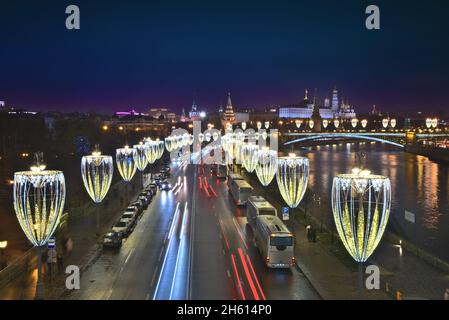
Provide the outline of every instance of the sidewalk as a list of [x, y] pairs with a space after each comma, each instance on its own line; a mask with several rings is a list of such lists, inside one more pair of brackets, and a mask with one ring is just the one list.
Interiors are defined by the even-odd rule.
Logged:
[[[73, 240], [73, 249], [70, 256], [64, 256], [64, 270], [67, 265], [79, 265], [81, 273], [87, 267], [94, 262], [101, 252], [101, 248], [100, 244], [101, 238], [96, 236], [96, 217], [94, 204], [92, 203], [83, 209], [82, 215], [69, 218], [68, 229], [67, 235]], [[109, 200], [107, 206], [101, 204], [99, 210], [101, 210], [101, 235], [111, 228], [111, 226], [119, 217], [128, 204], [126, 197], [130, 202], [140, 191], [140, 187], [138, 187], [139, 179], [133, 179], [134, 191], [128, 186], [128, 197], [123, 192], [123, 182], [119, 182], [111, 188], [108, 197]], [[27, 273], [0, 289], [0, 300], [11, 299], [34, 299], [37, 279], [37, 257], [33, 264], [34, 267]], [[43, 271], [45, 287], [45, 299], [57, 299], [65, 290], [65, 272], [55, 275], [53, 280], [50, 279], [45, 263], [43, 263]], [[120, 197], [117, 193], [123, 196], [126, 200], [121, 204]], [[43, 257], [47, 254], [44, 251]]]
[[316, 243], [308, 242], [306, 235], [306, 227], [296, 222], [294, 230], [296, 237], [295, 254], [298, 266], [324, 300], [356, 300], [360, 299], [373, 300], [385, 300], [390, 298], [386, 293], [381, 290], [363, 290], [363, 296], [360, 295], [358, 272], [349, 269], [336, 257], [320, 244], [319, 239]]
[[[381, 274], [381, 290], [376, 292], [365, 290], [365, 299], [396, 299], [396, 292], [400, 293], [402, 299], [426, 299], [439, 300], [443, 299], [445, 289], [449, 287], [449, 275], [439, 270], [410, 252], [396, 245], [390, 243], [384, 239], [379, 246], [367, 264], [373, 264], [379, 266]], [[305, 226], [295, 221], [294, 229], [297, 239], [296, 248], [296, 255], [299, 266], [324, 299], [359, 299], [357, 269], [348, 267], [352, 262], [350, 258], [342, 259], [344, 253], [328, 239], [329, 233], [318, 233], [318, 241], [314, 243], [307, 242]], [[251, 178], [251, 183], [257, 194], [263, 195], [279, 210], [283, 203], [279, 195], [273, 192], [273, 186], [262, 188], [255, 177]], [[307, 224], [313, 222], [318, 231], [320, 227], [318, 216], [313, 208], [309, 208]], [[305, 212], [301, 208], [295, 210], [297, 218]], [[336, 248], [340, 250], [338, 256], [331, 250]], [[243, 176], [248, 180], [248, 174], [242, 169]], [[288, 221], [288, 227], [292, 228], [292, 221]], [[390, 294], [386, 293], [387, 285], [390, 290]], [[334, 237], [338, 239], [336, 232]], [[303, 211], [298, 214], [297, 210]]]

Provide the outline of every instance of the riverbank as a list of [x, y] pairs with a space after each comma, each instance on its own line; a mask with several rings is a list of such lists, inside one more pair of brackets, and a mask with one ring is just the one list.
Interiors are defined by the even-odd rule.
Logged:
[[445, 164], [449, 164], [449, 150], [447, 149], [431, 147], [428, 147], [416, 145], [406, 145], [405, 150], [407, 152], [418, 155], [428, 157], [430, 160], [443, 163]]
[[[413, 245], [406, 240], [388, 231], [377, 249], [367, 263], [379, 266], [381, 273], [381, 290], [394, 299], [429, 299], [436, 300], [443, 299], [444, 290], [449, 287], [448, 264], [429, 253]], [[297, 209], [292, 210], [292, 220], [287, 221], [287, 226], [292, 230], [299, 229], [295, 227], [295, 222], [301, 226], [300, 231], [307, 225], [313, 225], [318, 232], [317, 243], [325, 250], [326, 254], [330, 254], [342, 264], [341, 269], [351, 273], [356, 277], [357, 271], [357, 265], [346, 251], [334, 228], [330, 227], [319, 217], [311, 212], [304, 200]], [[284, 203], [279, 193], [276, 189], [276, 181], [266, 187], [262, 187], [255, 174], [249, 174], [242, 168], [241, 173], [255, 189], [256, 193], [262, 195], [276, 207], [279, 213]], [[333, 290], [329, 297], [337, 297], [337, 290]], [[316, 246], [308, 251], [313, 253], [318, 251]], [[305, 235], [298, 234], [297, 238], [303, 240]], [[313, 268], [310, 268], [310, 275], [317, 271]], [[299, 252], [298, 260], [302, 261], [300, 256], [305, 251]], [[318, 259], [305, 259], [311, 261]], [[323, 280], [322, 284], [328, 282]]]

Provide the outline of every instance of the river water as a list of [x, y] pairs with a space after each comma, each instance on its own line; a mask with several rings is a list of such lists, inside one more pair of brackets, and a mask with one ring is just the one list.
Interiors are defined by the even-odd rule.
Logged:
[[[328, 225], [333, 224], [330, 206], [330, 196], [334, 174], [343, 173], [349, 173], [354, 166], [358, 166], [357, 154], [367, 155], [362, 159], [365, 168], [376, 174], [386, 175], [390, 178], [392, 185], [392, 210], [388, 227], [392, 231], [402, 236], [412, 243], [442, 259], [449, 263], [449, 165], [437, 163], [424, 157], [407, 153], [398, 148], [378, 143], [361, 142], [359, 143], [342, 143], [338, 145], [318, 146], [298, 150], [300, 154], [308, 157], [310, 161], [309, 187], [316, 194], [315, 199], [309, 197], [307, 201], [309, 210], [320, 218]], [[405, 210], [415, 214], [415, 225], [405, 219]]]

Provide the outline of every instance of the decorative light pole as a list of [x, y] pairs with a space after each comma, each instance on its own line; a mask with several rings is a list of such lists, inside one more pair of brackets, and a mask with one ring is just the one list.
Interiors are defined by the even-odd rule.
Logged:
[[278, 160], [277, 172], [276, 176], [279, 190], [284, 200], [289, 207], [289, 208], [293, 209], [297, 207], [305, 194], [307, 188], [309, 173], [309, 160], [304, 157], [299, 157], [292, 153], [287, 157], [279, 157]]
[[362, 270], [362, 265], [372, 254], [378, 245], [384, 233], [390, 213], [391, 199], [391, 186], [389, 178], [385, 176], [371, 174], [369, 171], [362, 171], [356, 168], [351, 174], [340, 174], [334, 177], [332, 191], [332, 209], [337, 231], [347, 251], [359, 265], [359, 271], [360, 291], [362, 292], [363, 275]]
[[258, 161], [258, 152], [259, 148], [256, 144], [250, 143], [245, 143], [242, 147], [241, 152], [243, 163], [244, 166], [248, 173], [252, 173], [256, 168]]
[[[84, 186], [87, 192], [95, 204], [101, 203], [108, 192], [110, 187], [113, 175], [113, 161], [111, 156], [102, 155], [97, 149], [90, 155], [81, 157], [81, 174]], [[97, 234], [100, 230], [100, 212], [97, 207], [96, 210]]]
[[14, 199], [14, 207], [18, 221], [27, 238], [38, 249], [38, 274], [36, 292], [36, 299], [44, 299], [44, 290], [42, 278], [42, 248], [47, 244], [57, 227], [64, 207], [66, 192], [65, 180], [63, 172], [54, 170], [45, 170], [46, 166], [42, 164], [42, 154], [36, 154], [36, 164], [32, 166], [30, 171], [15, 172], [14, 177], [13, 193]]
[[123, 148], [116, 149], [116, 162], [118, 170], [121, 176], [125, 182], [131, 181], [134, 176], [136, 172], [137, 167], [135, 162], [136, 154], [136, 150], [126, 146]]
[[278, 163], [278, 159], [277, 152], [268, 148], [269, 147], [265, 147], [260, 149], [257, 154], [258, 160], [256, 168], [255, 168], [257, 176], [261, 184], [266, 187], [271, 183], [273, 179], [276, 174]]

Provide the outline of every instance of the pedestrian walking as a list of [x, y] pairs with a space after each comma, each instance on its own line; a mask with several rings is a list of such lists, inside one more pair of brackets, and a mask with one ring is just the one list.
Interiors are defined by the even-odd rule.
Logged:
[[66, 244], [66, 248], [67, 256], [70, 256], [73, 248], [73, 242], [71, 238], [69, 237], [67, 240]]

